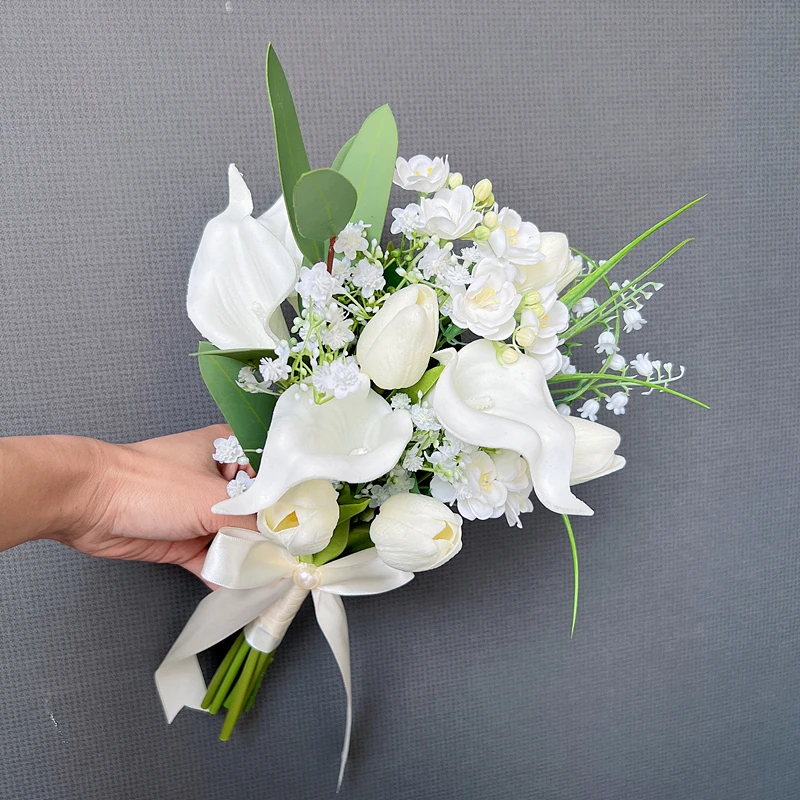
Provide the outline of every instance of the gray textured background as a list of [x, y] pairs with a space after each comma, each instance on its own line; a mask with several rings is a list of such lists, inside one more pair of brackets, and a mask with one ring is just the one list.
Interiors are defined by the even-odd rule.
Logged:
[[[570, 641], [571, 563], [560, 520], [538, 509], [523, 532], [497, 522], [471, 527], [462, 556], [392, 595], [349, 602], [356, 694], [354, 743], [343, 796], [353, 798], [781, 799], [797, 796], [800, 659], [797, 514], [798, 98], [798, 10], [795, 2], [450, 2], [127, 2], [4, 2], [0, 38], [0, 334], [2, 345], [0, 434], [70, 432], [124, 442], [206, 424], [218, 418], [189, 354], [197, 340], [183, 310], [185, 280], [204, 222], [226, 204], [225, 166], [237, 162], [262, 209], [279, 191], [262, 70], [266, 42], [274, 41], [292, 82], [313, 165], [324, 166], [370, 110], [388, 100], [399, 121], [402, 153], [445, 154], [471, 180], [491, 176], [499, 198], [601, 259], [689, 199], [709, 191], [709, 198], [621, 266], [619, 277], [629, 277], [686, 235], [698, 238], [661, 272], [668, 285], [648, 308], [649, 325], [622, 344], [629, 359], [642, 349], [690, 367], [683, 387], [714, 405], [708, 412], [666, 397], [634, 398], [620, 425], [628, 469], [580, 490], [598, 514], [576, 523], [582, 568], [579, 625]], [[0, 555], [0, 795], [3, 799], [326, 798], [333, 792], [345, 708], [338, 673], [306, 607], [281, 648], [258, 706], [227, 745], [216, 741], [219, 721], [186, 711], [168, 728], [150, 676], [205, 589], [178, 568], [92, 560], [45, 542]]]

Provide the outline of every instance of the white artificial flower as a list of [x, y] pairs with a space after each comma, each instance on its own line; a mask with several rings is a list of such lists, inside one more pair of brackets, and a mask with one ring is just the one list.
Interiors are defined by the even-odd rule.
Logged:
[[609, 362], [609, 368], [617, 371], [621, 371], [626, 365], [626, 361], [624, 357], [619, 353], [615, 353], [611, 358]]
[[439, 331], [439, 311], [437, 293], [427, 285], [415, 284], [403, 288], [391, 294], [361, 332], [356, 349], [356, 357], [361, 368], [377, 386], [383, 389], [395, 389], [411, 386], [419, 380], [426, 370], [437, 340]]
[[469, 495], [457, 498], [457, 506], [460, 514], [469, 520], [496, 518], [500, 516], [505, 512], [508, 490], [504, 482], [499, 480], [497, 467], [491, 456], [486, 452], [479, 450], [472, 455], [470, 462], [465, 466], [466, 477]]
[[353, 357], [340, 357], [328, 363], [318, 365], [312, 372], [312, 383], [317, 390], [325, 394], [332, 395], [337, 399], [343, 399], [349, 394], [359, 390], [361, 383], [361, 374], [358, 366]]
[[249, 393], [257, 393], [261, 391], [262, 385], [256, 377], [254, 369], [249, 366], [244, 366], [239, 371], [237, 378], [237, 385], [245, 391]]
[[645, 378], [649, 377], [654, 372], [654, 363], [650, 359], [649, 353], [640, 354], [637, 354], [636, 358], [630, 362], [630, 365], [634, 367], [639, 375]]
[[613, 333], [609, 331], [604, 331], [599, 335], [595, 349], [598, 354], [603, 354], [610, 355], [613, 353], [618, 352], [619, 348], [616, 343], [616, 339]]
[[469, 187], [463, 185], [453, 189], [439, 189], [432, 198], [424, 198], [421, 202], [421, 211], [425, 224], [425, 231], [446, 240], [454, 240], [462, 237], [473, 230], [482, 221], [482, 215], [473, 209], [474, 198], [472, 191]]
[[[569, 313], [566, 306], [556, 298], [555, 284], [551, 283], [537, 291], [530, 292], [525, 296], [525, 300], [536, 300], [533, 304], [524, 306], [520, 314], [520, 329], [517, 335], [517, 343], [523, 345], [525, 353], [539, 361], [545, 373], [545, 378], [550, 378], [563, 369], [563, 358], [557, 347], [559, 342], [558, 335], [567, 330], [569, 323]], [[519, 336], [523, 337], [521, 342]]]
[[576, 366], [571, 363], [571, 356], [561, 355], [561, 362], [560, 367], [558, 371], [563, 374], [573, 374], [577, 372]]
[[345, 227], [337, 236], [334, 243], [334, 252], [343, 254], [352, 261], [356, 258], [357, 253], [367, 250], [369, 243], [364, 234], [366, 228], [371, 226], [361, 221], [358, 223], [349, 222]]
[[277, 502], [258, 513], [257, 520], [258, 529], [266, 537], [281, 544], [294, 556], [309, 555], [322, 551], [328, 544], [339, 519], [338, 493], [328, 480], [308, 480], [293, 487], [283, 494]]
[[399, 461], [413, 434], [413, 426], [408, 411], [392, 410], [387, 401], [371, 390], [368, 378], [362, 374], [360, 388], [342, 399], [333, 399], [323, 404], [309, 403], [307, 395], [299, 391], [284, 392], [277, 400], [264, 447], [259, 471], [252, 487], [242, 495], [215, 505], [211, 511], [221, 514], [250, 514], [273, 505], [289, 488], [311, 479], [337, 480], [354, 484], [367, 483], [387, 474]]
[[310, 268], [302, 267], [299, 272], [299, 279], [295, 288], [306, 306], [310, 305], [323, 312], [331, 302], [333, 296], [342, 292], [343, 288], [341, 282], [328, 272], [326, 264], [321, 261]]
[[231, 164], [228, 171], [229, 203], [226, 209], [207, 224], [190, 272], [186, 301], [188, 316], [203, 336], [220, 349], [235, 349], [274, 348], [280, 340], [288, 338], [288, 332], [279, 306], [291, 293], [296, 281], [297, 270], [293, 256], [273, 233], [251, 216], [253, 207], [251, 194], [235, 165]]
[[332, 305], [328, 310], [326, 314], [326, 321], [320, 333], [320, 338], [323, 345], [332, 349], [341, 349], [354, 340], [355, 336], [351, 328], [353, 320], [347, 317], [341, 306], [337, 305]]
[[616, 415], [620, 415], [625, 414], [625, 407], [627, 404], [629, 399], [626, 393], [621, 391], [618, 391], [606, 399], [606, 410], [612, 411]]
[[393, 179], [393, 183], [406, 190], [412, 191], [423, 194], [429, 194], [437, 191], [445, 186], [449, 173], [449, 165], [447, 157], [443, 159], [439, 157], [431, 159], [423, 155], [416, 155], [407, 161], [401, 157], [397, 158]]
[[471, 265], [477, 263], [482, 256], [480, 251], [476, 245], [472, 245], [472, 246], [464, 248], [460, 251], [460, 257], [465, 265]]
[[625, 459], [615, 452], [620, 443], [620, 435], [612, 429], [594, 422], [570, 417], [569, 421], [575, 432], [575, 444], [573, 462], [570, 479], [571, 485], [579, 484], [617, 471], [625, 466]]
[[260, 360], [258, 370], [262, 377], [262, 381], [271, 385], [279, 381], [287, 379], [291, 373], [291, 368], [288, 364], [288, 359], [290, 351], [288, 341], [282, 340], [279, 344], [275, 351], [276, 357], [272, 358], [265, 357]]
[[443, 266], [436, 280], [436, 285], [449, 292], [451, 286], [463, 286], [467, 284], [471, 281], [471, 274], [468, 266], [454, 259]]
[[568, 483], [575, 435], [568, 420], [557, 412], [541, 367], [536, 360], [523, 354], [512, 364], [499, 363], [493, 342], [478, 339], [457, 350], [449, 348], [434, 355], [445, 367], [428, 397], [441, 423], [449, 434], [477, 447], [512, 450], [526, 459], [537, 496], [548, 509], [561, 514], [590, 515], [592, 510], [570, 492]]
[[241, 494], [247, 490], [254, 482], [252, 478], [244, 470], [239, 470], [234, 479], [228, 482], [226, 488], [228, 496], [232, 498]]
[[[499, 227], [492, 231], [487, 241], [477, 244], [482, 253], [508, 262], [518, 268], [534, 265], [545, 257], [540, 251], [541, 236], [537, 227], [532, 222], [523, 222], [517, 212], [509, 208], [503, 208], [498, 214]], [[524, 286], [524, 290], [535, 289], [554, 281], [558, 274], [557, 269], [553, 268], [534, 276], [522, 271], [520, 285]]]
[[571, 415], [571, 407], [567, 404], [561, 403], [556, 406], [556, 411], [563, 416], [567, 417]]
[[423, 251], [421, 257], [417, 263], [417, 267], [427, 281], [441, 276], [443, 270], [455, 260], [450, 247], [440, 247], [434, 242], [429, 242]]
[[384, 562], [396, 568], [414, 572], [429, 570], [440, 566], [456, 555], [461, 550], [461, 518], [436, 499], [424, 495], [404, 493], [392, 496], [384, 502], [370, 527], [370, 535], [379, 556]]
[[418, 403], [411, 406], [410, 410], [411, 418], [415, 428], [425, 431], [436, 431], [441, 429], [441, 425], [433, 408], [424, 403]]
[[212, 458], [219, 463], [236, 463], [240, 457], [245, 455], [243, 450], [236, 436], [232, 435], [226, 438], [218, 438], [213, 441], [215, 451], [212, 455]]
[[412, 238], [414, 234], [420, 231], [424, 228], [424, 221], [421, 215], [421, 209], [419, 205], [415, 203], [411, 203], [404, 208], [394, 208], [391, 213], [394, 219], [390, 229], [392, 234], [401, 234], [408, 238]]
[[587, 399], [578, 410], [581, 418], [587, 419], [593, 422], [597, 420], [597, 414], [600, 409], [600, 403], [595, 399]]
[[533, 487], [526, 461], [515, 452], [508, 450], [499, 450], [491, 455], [497, 472], [497, 480], [506, 487], [507, 493], [504, 511], [509, 526], [522, 528], [522, 524], [519, 518], [520, 514], [532, 511], [533, 507], [530, 497]]
[[331, 274], [341, 283], [349, 281], [352, 274], [352, 265], [350, 259], [343, 257], [333, 259]]
[[409, 409], [411, 405], [411, 400], [408, 394], [400, 392], [391, 397], [390, 404], [393, 409]]
[[626, 309], [623, 314], [624, 329], [626, 333], [630, 333], [635, 330], [636, 331], [641, 330], [642, 326], [648, 322], [642, 316], [638, 310], [634, 309]]
[[381, 265], [362, 258], [358, 262], [356, 268], [353, 272], [351, 279], [352, 284], [361, 290], [361, 295], [366, 299], [371, 299], [376, 291], [383, 289], [386, 284], [384, 276], [383, 269]]
[[576, 317], [580, 318], [591, 312], [597, 306], [597, 301], [593, 298], [585, 296], [579, 300], [573, 305], [572, 310]]
[[263, 225], [282, 242], [284, 246], [291, 255], [297, 271], [302, 264], [303, 255], [296, 243], [291, 227], [283, 195], [281, 195], [270, 208], [257, 218], [257, 221]]
[[[583, 259], [579, 256], [571, 256], [563, 270], [557, 278], [557, 291], [560, 293], [579, 276], [583, 268]], [[549, 235], [546, 233], [541, 235], [545, 237]]]
[[402, 463], [403, 468], [412, 472], [416, 472], [420, 470], [424, 464], [424, 460], [417, 449], [413, 449], [406, 454]]
[[450, 291], [452, 303], [450, 317], [455, 324], [487, 339], [500, 340], [508, 338], [514, 330], [515, 324], [514, 315], [521, 298], [502, 265], [495, 258], [483, 258], [473, 269], [471, 282], [468, 287], [453, 286]]

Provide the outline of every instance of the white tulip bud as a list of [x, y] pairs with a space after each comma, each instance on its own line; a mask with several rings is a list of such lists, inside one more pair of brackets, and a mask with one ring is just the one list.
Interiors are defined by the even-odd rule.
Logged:
[[439, 310], [436, 292], [428, 286], [416, 284], [404, 288], [390, 295], [376, 314], [366, 325], [358, 341], [356, 355], [359, 366], [379, 388], [391, 390], [411, 386], [421, 378], [426, 369], [436, 344], [439, 328]]
[[454, 189], [463, 184], [463, 177], [461, 173], [455, 172], [456, 173], [451, 173], [447, 180], [447, 185], [449, 189]]
[[324, 549], [329, 543], [339, 518], [338, 494], [328, 480], [309, 480], [292, 487], [273, 505], [259, 512], [257, 519], [258, 530], [272, 540], [283, 544], [291, 554], [296, 556], [314, 554]]
[[493, 211], [489, 211], [484, 214], [483, 221], [483, 225], [491, 231], [496, 230], [499, 226], [499, 217], [497, 213]]
[[626, 460], [615, 452], [620, 443], [619, 433], [599, 423], [575, 417], [567, 418], [575, 431], [575, 445], [570, 478], [570, 485], [582, 483], [614, 472], [624, 467]]
[[462, 519], [440, 501], [425, 495], [405, 493], [392, 496], [381, 505], [379, 512], [370, 527], [370, 536], [381, 559], [391, 566], [404, 571], [416, 572], [437, 568], [454, 556], [462, 549], [461, 534]]
[[483, 179], [475, 185], [473, 192], [476, 202], [484, 204], [492, 193], [492, 183], [487, 179]]

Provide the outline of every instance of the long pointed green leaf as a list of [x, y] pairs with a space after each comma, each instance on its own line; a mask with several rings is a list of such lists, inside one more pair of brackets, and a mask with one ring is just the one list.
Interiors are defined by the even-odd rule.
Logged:
[[398, 148], [398, 136], [396, 122], [389, 106], [384, 105], [374, 111], [366, 119], [351, 145], [339, 169], [354, 185], [358, 193], [358, 202], [352, 216], [352, 221], [362, 220], [371, 226], [366, 237], [380, 240], [386, 216]]
[[[237, 385], [236, 380], [241, 367], [241, 362], [227, 357], [212, 355], [217, 349], [211, 344], [202, 340], [198, 346], [198, 352], [205, 356], [198, 361], [201, 374], [211, 395], [242, 446], [245, 450], [254, 450], [264, 446], [277, 397], [271, 395], [246, 393]], [[249, 452], [248, 456], [254, 469], [258, 469], [261, 457], [259, 453]]]
[[278, 166], [283, 194], [286, 202], [287, 212], [294, 237], [301, 252], [313, 263], [325, 259], [326, 247], [320, 243], [303, 237], [297, 227], [292, 201], [295, 186], [302, 175], [311, 170], [305, 149], [293, 99], [285, 74], [271, 43], [267, 48], [266, 65], [266, 80], [272, 114]]
[[343, 145], [332, 163], [332, 169], [339, 171], [343, 162], [356, 138], [354, 135]]
[[594, 270], [559, 299], [569, 308], [570, 308], [580, 299], [629, 252], [635, 247], [655, 232], [703, 199], [705, 195], [690, 202], [646, 231], [611, 257], [598, 269]]
[[297, 226], [302, 235], [312, 240], [325, 243], [340, 232], [347, 224], [356, 206], [358, 197], [355, 189], [350, 181], [334, 169], [325, 168], [311, 171], [303, 174], [295, 185], [293, 203]]
[[202, 350], [189, 355], [196, 357], [214, 355], [229, 358], [244, 364], [254, 364], [266, 357], [274, 357], [274, 349], [245, 349], [215, 350]]
[[573, 565], [574, 584], [573, 603], [573, 609], [571, 629], [571, 637], [573, 636], [577, 617], [579, 589], [579, 569], [577, 549], [575, 540], [570, 520], [567, 515], [562, 515], [569, 539]]

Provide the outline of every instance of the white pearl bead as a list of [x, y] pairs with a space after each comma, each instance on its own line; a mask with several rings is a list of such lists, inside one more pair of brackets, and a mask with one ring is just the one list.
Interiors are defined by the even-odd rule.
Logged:
[[310, 591], [318, 586], [320, 582], [319, 572], [316, 566], [309, 564], [302, 564], [294, 570], [293, 577], [294, 582], [299, 588]]

